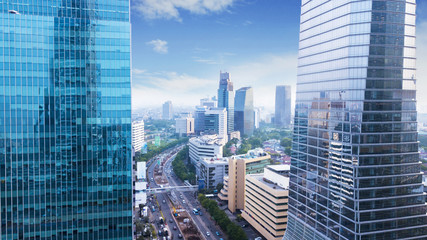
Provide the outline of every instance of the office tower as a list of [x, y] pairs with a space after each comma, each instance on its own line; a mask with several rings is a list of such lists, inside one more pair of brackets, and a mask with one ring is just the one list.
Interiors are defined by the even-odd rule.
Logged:
[[200, 106], [204, 107], [202, 106], [204, 106], [208, 108], [216, 108], [217, 106], [217, 101], [213, 100], [209, 98], [202, 98], [204, 99], [200, 99]]
[[198, 135], [202, 132], [204, 131], [205, 127], [205, 113], [207, 109], [208, 108], [204, 107], [196, 106], [196, 108], [194, 114], [194, 120], [195, 118], [194, 125], [194, 129], [196, 134]]
[[291, 122], [291, 86], [283, 85], [278, 85], [280, 86], [276, 86], [275, 107], [275, 122], [276, 126], [281, 127], [289, 127]]
[[163, 104], [162, 108], [163, 112], [162, 110], [162, 119], [169, 120], [173, 119], [173, 114], [174, 116], [172, 103], [171, 101], [167, 101]]
[[218, 137], [224, 139], [226, 143], [228, 141], [227, 126], [227, 112], [225, 108], [214, 108], [206, 110], [204, 120], [205, 118], [204, 127], [204, 132], [210, 134], [214, 133], [219, 135], [218, 136]]
[[284, 239], [427, 239], [427, 220], [425, 200], [422, 190], [417, 138], [415, 79], [415, 0], [389, 1], [343, 1], [303, 0], [302, 4], [297, 94], [292, 155], [288, 225]]
[[94, 0], [76, 0], [72, 1], [50, 0], [0, 2], [0, 27], [0, 143], [0, 239], [132, 239], [132, 191], [131, 86], [131, 79], [129, 1], [110, 1], [100, 4]]
[[255, 121], [254, 109], [253, 100], [253, 91], [252, 87], [244, 87], [236, 91], [235, 104], [234, 120], [235, 130], [240, 131], [241, 135], [247, 135], [249, 136], [253, 134], [254, 129], [255, 125], [254, 121]]
[[219, 185], [217, 184], [222, 184], [224, 180], [224, 176], [228, 175], [228, 158], [210, 157], [212, 158], [203, 158], [200, 162], [199, 172], [198, 179], [204, 181], [204, 187], [207, 189], [214, 189]]
[[245, 204], [241, 216], [267, 240], [281, 240], [285, 232], [287, 221], [287, 216], [289, 188], [289, 179], [290, 165], [269, 165], [264, 168], [264, 173], [256, 174], [250, 174], [246, 175], [245, 190]]
[[180, 135], [181, 136], [188, 136], [192, 134], [194, 134], [194, 118], [190, 117], [182, 117], [176, 119], [176, 133]]
[[132, 124], [132, 145], [134, 149], [135, 152], [140, 152], [144, 144], [144, 136], [145, 138], [144, 129], [144, 121], [142, 120], [138, 121], [133, 121]]
[[197, 174], [199, 171], [200, 162], [205, 158], [219, 158], [223, 157], [223, 147], [226, 143], [223, 139], [218, 137], [218, 135], [203, 135], [205, 136], [196, 137], [189, 139], [189, 157], [191, 162], [196, 168]]
[[225, 72], [225, 73], [220, 72], [220, 83], [218, 91], [218, 108], [225, 108], [227, 111], [228, 116], [227, 119], [228, 126], [227, 127], [227, 132], [231, 132], [234, 131], [234, 96], [233, 83], [231, 82], [229, 73]]
[[239, 209], [244, 209], [245, 193], [245, 180], [247, 174], [263, 173], [265, 166], [271, 164], [271, 156], [265, 152], [260, 148], [251, 150], [246, 154], [238, 155], [229, 157], [228, 171], [229, 175], [224, 178], [224, 187], [218, 195], [219, 198], [224, 201], [228, 201], [228, 208], [231, 212], [235, 212]]

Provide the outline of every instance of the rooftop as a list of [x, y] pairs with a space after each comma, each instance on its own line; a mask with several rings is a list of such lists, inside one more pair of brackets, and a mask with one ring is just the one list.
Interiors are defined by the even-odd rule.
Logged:
[[192, 138], [191, 137], [190, 142], [192, 142], [196, 143], [200, 145], [216, 145], [221, 146], [225, 144], [224, 141], [224, 139], [218, 137], [218, 135], [203, 135], [203, 136]]
[[287, 181], [282, 182], [282, 186], [280, 186], [269, 180], [265, 178], [263, 173], [261, 174], [251, 174], [250, 176], [256, 179], [262, 183], [273, 189], [278, 190], [288, 190], [289, 188], [289, 179], [290, 178], [286, 177]]
[[204, 158], [203, 161], [209, 164], [217, 164], [219, 165], [228, 164], [228, 158]]
[[268, 156], [270, 156], [261, 148], [258, 148], [251, 150], [246, 154], [237, 155], [231, 156], [231, 158], [240, 159], [254, 159], [259, 157]]
[[290, 165], [269, 165], [266, 167], [272, 170], [272, 171], [279, 172], [286, 171], [290, 171]]

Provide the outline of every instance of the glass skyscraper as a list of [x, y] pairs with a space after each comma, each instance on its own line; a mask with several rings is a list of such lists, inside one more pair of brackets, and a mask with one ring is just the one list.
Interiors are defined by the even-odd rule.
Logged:
[[415, 0], [302, 0], [296, 109], [292, 153], [288, 224], [284, 239], [350, 239], [355, 240], [384, 239], [427, 239], [427, 211], [423, 191], [417, 140], [417, 130], [415, 56]]
[[291, 86], [287, 85], [278, 85], [280, 86], [276, 86], [275, 105], [275, 121], [274, 119], [275, 124], [279, 127], [289, 127], [291, 122]]
[[0, 239], [6, 240], [19, 239], [132, 239], [132, 170], [131, 147], [131, 79], [129, 1], [123, 0], [100, 1], [96, 0], [22, 0], [18, 1], [0, 1], [0, 201]]
[[240, 132], [241, 135], [247, 135], [249, 136], [253, 134], [255, 125], [254, 121], [255, 121], [254, 111], [253, 96], [253, 87], [243, 87], [236, 91], [235, 101], [234, 105], [235, 107], [234, 118], [234, 122], [235, 130]]
[[218, 108], [226, 108], [227, 112], [227, 132], [230, 133], [234, 131], [234, 92], [233, 83], [231, 82], [229, 73], [225, 72], [226, 73], [220, 73], [220, 83], [218, 91]]

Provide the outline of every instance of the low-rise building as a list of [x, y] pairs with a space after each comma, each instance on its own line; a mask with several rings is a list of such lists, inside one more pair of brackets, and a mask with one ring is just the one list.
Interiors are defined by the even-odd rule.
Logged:
[[229, 171], [228, 176], [224, 177], [224, 187], [218, 196], [221, 200], [228, 201], [228, 209], [234, 213], [238, 209], [243, 209], [244, 207], [245, 184], [246, 174], [263, 173], [265, 166], [271, 164], [271, 156], [259, 148], [254, 150], [250, 150], [247, 154], [238, 155], [229, 157]]
[[223, 182], [224, 176], [228, 175], [228, 158], [204, 158], [200, 163], [200, 172], [199, 179], [203, 179], [205, 184], [206, 189], [213, 189], [219, 184]]
[[281, 240], [285, 232], [287, 224], [288, 199], [289, 191], [289, 181], [290, 165], [270, 165], [265, 168], [263, 174], [250, 174], [246, 176], [245, 189], [245, 202], [244, 209], [242, 212], [242, 217], [268, 240]]
[[224, 139], [218, 137], [218, 135], [203, 135], [205, 136], [196, 137], [189, 139], [189, 155], [191, 163], [195, 165], [197, 174], [199, 174], [200, 166], [200, 162], [205, 158], [223, 158], [223, 147], [225, 143]]

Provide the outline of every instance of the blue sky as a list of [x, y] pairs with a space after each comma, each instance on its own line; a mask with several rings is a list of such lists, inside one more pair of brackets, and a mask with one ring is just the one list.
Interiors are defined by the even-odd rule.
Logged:
[[[229, 71], [236, 90], [241, 87], [248, 86], [254, 87], [255, 105], [273, 108], [275, 85], [288, 84], [295, 87], [298, 45], [300, 0], [132, 0], [133, 96], [133, 106], [135, 110], [146, 107], [160, 106], [165, 100], [172, 100], [175, 105], [188, 106], [195, 106], [202, 97], [216, 95], [220, 71]], [[418, 1], [418, 44], [421, 36], [427, 37], [427, 0]], [[418, 45], [418, 53], [423, 52], [427, 57], [427, 43]], [[426, 60], [419, 58], [418, 65]], [[422, 108], [427, 108], [427, 104], [421, 104]], [[426, 83], [421, 87], [427, 87]]]

